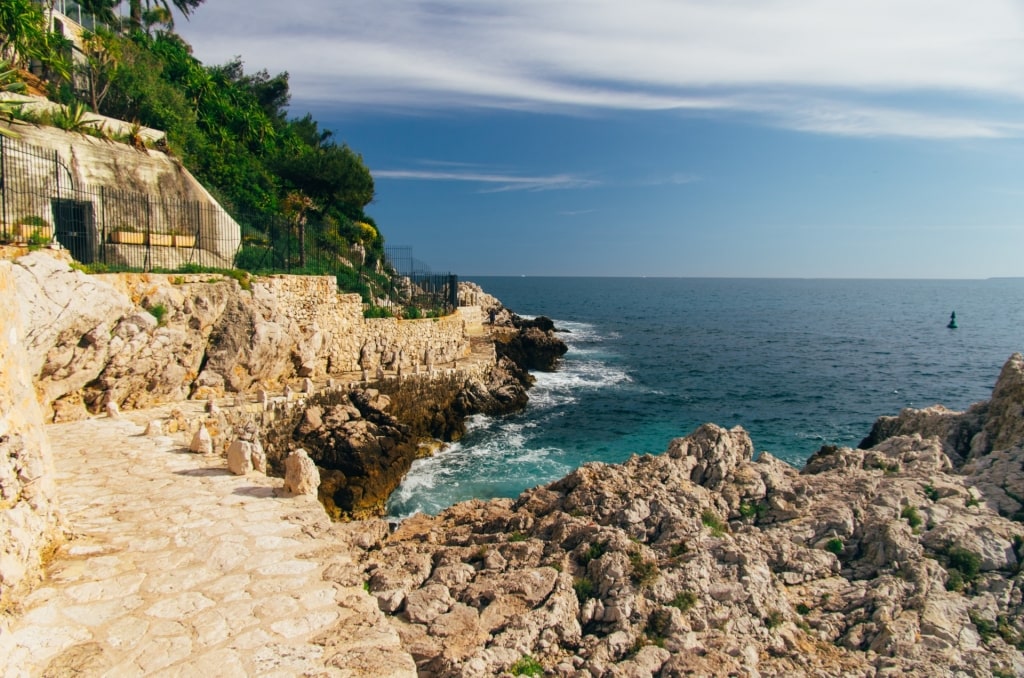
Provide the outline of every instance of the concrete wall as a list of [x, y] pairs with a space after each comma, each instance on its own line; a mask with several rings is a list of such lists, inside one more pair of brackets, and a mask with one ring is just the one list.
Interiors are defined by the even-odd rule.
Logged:
[[26, 339], [10, 261], [0, 261], [0, 610], [18, 590], [40, 572], [43, 555], [51, 543], [59, 536], [53, 468], [50, 447], [44, 431], [42, 414], [36, 398], [25, 347]]
[[[130, 148], [124, 144], [49, 127], [18, 124], [11, 128], [21, 137], [16, 141], [50, 153], [56, 152], [63, 166], [55, 169], [52, 155], [37, 157], [15, 152], [13, 147], [5, 159], [5, 171], [14, 176], [38, 178], [41, 190], [38, 195], [22, 193], [8, 200], [6, 219], [12, 223], [20, 217], [32, 215], [42, 217], [51, 225], [55, 223], [51, 199], [57, 197], [71, 197], [70, 188], [88, 192], [75, 198], [93, 202], [96, 221], [102, 219], [108, 228], [128, 226], [144, 232], [171, 233], [184, 223], [189, 231], [198, 228], [199, 247], [214, 254], [229, 265], [241, 241], [240, 227], [219, 205], [203, 186], [173, 157], [157, 151]], [[155, 247], [163, 256], [182, 260], [162, 262], [169, 266], [185, 262], [188, 250], [169, 247]], [[120, 200], [112, 196], [113, 191], [150, 196], [153, 201], [149, 212], [134, 200]], [[180, 203], [199, 204], [200, 210], [181, 211]], [[101, 200], [100, 187], [111, 194]]]

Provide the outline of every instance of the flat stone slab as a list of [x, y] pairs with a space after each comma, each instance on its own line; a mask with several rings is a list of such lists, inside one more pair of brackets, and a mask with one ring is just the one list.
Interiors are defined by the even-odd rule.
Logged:
[[[369, 595], [359, 587], [344, 587], [322, 577], [327, 567], [354, 567], [347, 545], [315, 499], [278, 496], [284, 480], [255, 474], [237, 476], [227, 472], [225, 458], [189, 453], [190, 433], [143, 436], [147, 423], [167, 415], [167, 407], [50, 426], [62, 510], [69, 537], [49, 565], [45, 580], [20, 603], [20, 609], [0, 637], [0, 677], [9, 678], [50, 675], [107, 676], [123, 675], [210, 676], [314, 675], [321, 676], [416, 676], [415, 665]], [[371, 623], [377, 645], [369, 650], [379, 661], [348, 661], [354, 647], [336, 641]], [[204, 402], [175, 403], [190, 416], [201, 417]]]

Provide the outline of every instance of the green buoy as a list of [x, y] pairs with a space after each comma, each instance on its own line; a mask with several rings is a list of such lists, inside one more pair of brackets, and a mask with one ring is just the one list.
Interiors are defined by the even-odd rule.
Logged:
[[956, 314], [954, 310], [951, 314], [949, 322], [947, 325], [947, 328], [952, 329], [957, 329], [958, 325], [956, 319]]

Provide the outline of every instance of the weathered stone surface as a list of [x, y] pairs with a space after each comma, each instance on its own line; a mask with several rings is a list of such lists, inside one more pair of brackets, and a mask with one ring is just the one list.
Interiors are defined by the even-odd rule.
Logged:
[[236, 440], [230, 444], [227, 450], [227, 465], [229, 470], [236, 475], [245, 475], [253, 471], [253, 467], [252, 458], [254, 449], [252, 443], [242, 440]]
[[[19, 615], [0, 617], [0, 676], [11, 677], [53, 675], [111, 676], [130, 675], [292, 676], [415, 677], [414, 663], [384, 619], [374, 599], [363, 590], [360, 568], [352, 561], [350, 541], [360, 533], [331, 525], [317, 503], [274, 500], [275, 480], [256, 475], [242, 478], [219, 471], [217, 458], [177, 453], [177, 443], [168, 437], [141, 437], [142, 425], [151, 418], [170, 419], [168, 411], [126, 413], [119, 421], [99, 418], [50, 428], [67, 518], [75, 536], [54, 555], [45, 584], [18, 599]], [[187, 417], [203, 416], [201, 402], [182, 405]]]
[[[999, 514], [1021, 506], [1012, 497], [1024, 481], [1014, 415], [1015, 384], [1024, 363], [1014, 357], [1001, 375], [993, 400], [961, 415], [933, 407], [922, 413], [907, 411], [871, 449], [822, 448], [800, 473], [766, 453], [755, 461], [746, 432], [707, 425], [671, 443], [665, 455], [633, 457], [622, 465], [588, 463], [555, 483], [525, 492], [515, 501], [465, 502], [433, 518], [417, 517], [402, 524], [387, 543], [364, 553], [364, 567], [399, 632], [422, 672], [443, 675], [496, 675], [528, 653], [554, 674], [601, 676], [704, 675], [1016, 675], [1024, 672], [1024, 584], [1019, 569], [1024, 556], [1019, 524]], [[987, 438], [1014, 446], [979, 454], [962, 467], [963, 431], [983, 429]], [[438, 637], [457, 628], [457, 649]], [[411, 577], [410, 563], [429, 564]]]
[[304, 449], [298, 449], [291, 452], [285, 460], [285, 479], [284, 488], [286, 492], [295, 495], [305, 495], [316, 496], [320, 481], [320, 475], [315, 465]]
[[44, 430], [42, 415], [33, 390], [28, 348], [31, 338], [26, 335], [16, 290], [14, 267], [10, 262], [0, 260], [0, 362], [0, 611], [15, 600], [17, 592], [39, 577], [43, 553], [61, 536], [51, 447]]
[[213, 441], [205, 423], [201, 423], [195, 434], [193, 436], [190, 443], [189, 448], [191, 452], [208, 455], [213, 453]]

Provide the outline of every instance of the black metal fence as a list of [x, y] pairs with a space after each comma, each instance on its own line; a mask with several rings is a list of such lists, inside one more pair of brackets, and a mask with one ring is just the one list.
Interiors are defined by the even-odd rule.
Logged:
[[39, 247], [56, 240], [78, 261], [115, 270], [172, 271], [190, 267], [229, 269], [237, 268], [260, 274], [287, 273], [337, 276], [340, 289], [362, 293], [365, 301], [403, 314], [449, 310], [457, 306], [457, 277], [449, 273], [437, 274], [412, 257], [411, 247], [388, 247], [382, 256], [359, 242], [358, 228], [350, 224], [303, 222], [280, 215], [236, 213], [233, 217], [213, 202], [168, 198], [104, 187], [77, 186], [74, 176], [56, 151], [38, 148], [15, 139], [0, 137], [0, 242], [26, 242]]

